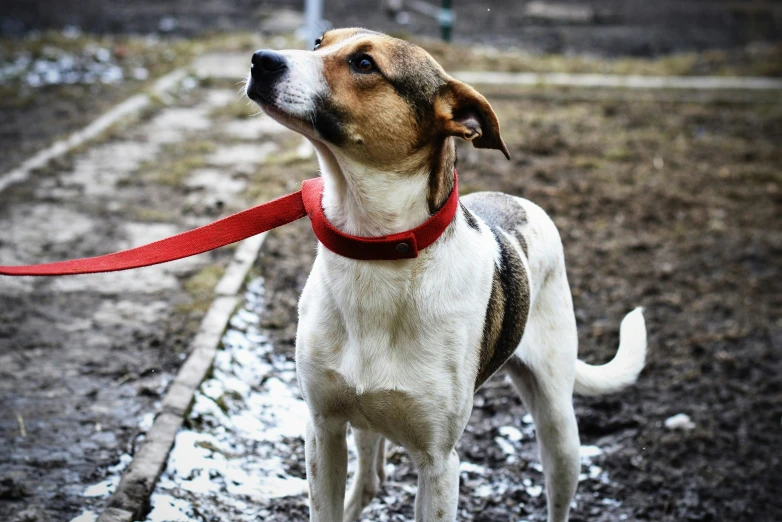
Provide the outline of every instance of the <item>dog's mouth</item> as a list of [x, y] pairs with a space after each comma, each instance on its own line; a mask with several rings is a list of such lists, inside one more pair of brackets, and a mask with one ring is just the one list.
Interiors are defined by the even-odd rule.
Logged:
[[272, 105], [272, 101], [273, 93], [268, 89], [261, 89], [254, 80], [250, 77], [246, 85], [245, 93], [249, 99], [261, 106], [267, 106]]
[[293, 113], [282, 104], [278, 103], [279, 96], [274, 87], [268, 88], [259, 87], [251, 78], [247, 84], [245, 92], [246, 96], [258, 105], [265, 114], [286, 127], [296, 132], [311, 138], [317, 138], [316, 134], [312, 125], [312, 118], [303, 116]]

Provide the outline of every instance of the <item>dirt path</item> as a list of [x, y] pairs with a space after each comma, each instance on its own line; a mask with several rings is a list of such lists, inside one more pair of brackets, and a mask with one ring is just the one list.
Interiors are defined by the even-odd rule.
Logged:
[[[0, 279], [0, 396], [4, 414], [0, 420], [0, 520], [69, 520], [81, 512], [98, 512], [132, 453], [173, 373], [186, 355], [187, 344], [211, 299], [211, 292], [233, 250], [227, 248], [210, 254], [130, 272], [52, 279]], [[139, 121], [37, 172], [24, 183], [12, 185], [0, 194], [0, 264], [19, 264], [93, 255], [146, 243], [196, 226], [288, 190], [285, 180], [265, 172], [263, 178], [255, 175], [259, 166], [271, 161], [280, 166], [311, 153], [298, 138], [280, 134], [281, 127], [264, 118], [245, 119], [255, 111], [240, 99], [232, 82], [203, 88], [191, 77], [184, 80], [175, 99], [154, 108]]]

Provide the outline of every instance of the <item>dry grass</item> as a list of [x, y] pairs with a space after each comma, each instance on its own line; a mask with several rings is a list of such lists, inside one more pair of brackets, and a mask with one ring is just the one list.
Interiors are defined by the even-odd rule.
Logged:
[[493, 47], [479, 46], [464, 47], [457, 45], [451, 45], [435, 40], [412, 39], [431, 53], [446, 70], [500, 71], [507, 72], [537, 72], [627, 74], [670, 76], [710, 75], [727, 76], [782, 76], [782, 44], [749, 50], [710, 50], [697, 53], [682, 53], [652, 59], [636, 58], [623, 58], [611, 59], [594, 56], [537, 55], [520, 49], [498, 49]]

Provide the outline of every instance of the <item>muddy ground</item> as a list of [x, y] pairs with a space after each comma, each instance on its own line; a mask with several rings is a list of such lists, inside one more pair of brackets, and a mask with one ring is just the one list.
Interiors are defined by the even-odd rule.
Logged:
[[[0, 521], [67, 521], [84, 512], [90, 517], [101, 510], [149, 423], [171, 378], [189, 352], [189, 343], [213, 297], [212, 292], [234, 250], [230, 246], [201, 256], [127, 272], [55, 278], [0, 278], [0, 447]], [[144, 244], [195, 227], [292, 189], [281, 175], [273, 179], [255, 174], [272, 154], [277, 169], [298, 158], [301, 138], [277, 137], [282, 127], [266, 118], [247, 119], [257, 111], [239, 97], [235, 83], [200, 85], [195, 77], [186, 77], [176, 91], [134, 121], [127, 121], [98, 140], [33, 173], [28, 181], [11, 185], [0, 194], [0, 264], [22, 264], [96, 255]]]
[[[645, 305], [650, 336], [649, 364], [637, 386], [617, 397], [576, 401], [583, 442], [604, 450], [594, 461], [609, 479], [582, 482], [575, 520], [730, 520], [775, 521], [782, 517], [780, 422], [782, 418], [782, 307], [780, 281], [782, 177], [782, 107], [774, 97], [739, 96], [740, 103], [714, 103], [678, 93], [649, 94], [603, 91], [485, 89], [497, 110], [514, 160], [464, 147], [459, 150], [462, 191], [501, 190], [530, 198], [551, 213], [562, 231], [580, 328], [581, 356], [591, 362], [605, 362], [615, 351], [619, 321], [633, 306]], [[24, 284], [0, 291], [0, 361], [2, 365], [0, 439], [0, 520], [68, 520], [87, 509], [100, 509], [105, 496], [84, 497], [84, 490], [117, 472], [179, 362], [229, 251], [194, 266], [136, 281], [119, 278], [64, 290], [50, 283]], [[146, 226], [166, 222], [176, 231], [289, 189], [313, 173], [313, 163], [295, 159], [298, 141], [268, 135], [243, 104], [230, 103], [219, 111], [209, 101], [212, 88], [224, 94], [235, 85], [197, 86], [170, 106], [158, 105], [139, 126], [103, 138], [100, 170], [85, 169], [91, 146], [35, 175], [34, 182], [10, 189], [0, 198], [0, 221], [6, 226], [32, 223], [42, 231], [51, 223], [79, 225], [63, 237], [55, 233], [0, 235], [0, 262], [23, 262], [94, 254], [125, 245], [139, 229], [123, 229], [128, 221]], [[541, 482], [520, 403], [503, 379], [496, 379], [479, 392], [473, 421], [458, 450], [464, 459], [494, 471], [508, 489], [475, 495], [477, 477], [468, 474], [461, 491], [466, 520], [542, 520], [544, 497], [531, 495], [523, 479]], [[271, 235], [257, 269], [266, 281], [266, 308], [259, 321], [276, 350], [291, 357], [295, 330], [295, 304], [314, 254], [314, 242], [304, 222]], [[392, 519], [409, 516], [413, 470], [402, 452], [393, 453], [397, 481], [384, 489]], [[247, 510], [266, 520], [304, 520], [307, 507], [294, 498], [268, 502], [268, 514], [251, 501]], [[157, 135], [147, 126], [161, 114], [168, 113], [156, 130], [176, 139], [128, 171], [127, 153]], [[515, 461], [496, 443], [500, 426], [517, 425], [524, 433]], [[662, 426], [665, 418], [686, 412], [696, 425], [692, 431], [671, 431]], [[273, 161], [257, 169], [259, 144], [272, 140], [281, 148]], [[173, 285], [125, 294], [107, 289], [115, 284], [145, 283]], [[233, 190], [243, 182], [245, 192], [218, 200], [208, 197], [213, 189]], [[28, 121], [19, 119], [2, 131], [10, 144]], [[200, 127], [176, 128], [198, 106]], [[222, 183], [213, 170], [229, 169], [232, 183]], [[41, 109], [36, 125], [45, 129], [49, 112]], [[89, 89], [76, 96], [75, 114]], [[289, 461], [289, 472], [301, 473], [301, 466]], [[229, 156], [213, 155], [232, 146]], [[109, 186], [116, 192], [91, 192]]]
[[[777, 2], [737, 2], [729, 0], [661, 0], [652, 4], [639, 0], [577, 0], [555, 2], [559, 14], [546, 15], [530, 7], [531, 0], [486, 0], [465, 2], [452, 1], [455, 17], [453, 34], [455, 41], [517, 46], [538, 52], [555, 53], [596, 53], [606, 56], [627, 55], [652, 56], [664, 53], [738, 47], [760, 40], [769, 41], [782, 39], [782, 20]], [[0, 23], [0, 34], [17, 34], [31, 29], [58, 28], [71, 24], [89, 31], [116, 33], [123, 32], [145, 33], [154, 32], [194, 35], [210, 31], [253, 31], [264, 25], [272, 9], [301, 10], [301, 0], [230, 0], [193, 2], [186, 0], [175, 0], [162, 3], [151, 0], [137, 0], [110, 4], [99, 0], [60, 0], [55, 7], [45, 0], [7, 0], [2, 7], [4, 16]], [[336, 27], [359, 26], [392, 32], [439, 37], [439, 27], [434, 19], [404, 7], [402, 16], [389, 13], [383, 6], [392, 3], [381, 0], [326, 0], [324, 4], [324, 18]], [[429, 4], [438, 6], [441, 2], [429, 0]]]
[[[301, 2], [287, 1], [176, 2], [140, 1], [116, 3], [78, 0], [61, 1], [53, 8], [49, 2], [12, 0], [0, 7], [0, 150], [0, 172], [7, 171], [55, 139], [65, 137], [134, 92], [145, 89], [154, 78], [188, 62], [194, 56], [216, 46], [251, 50], [261, 45], [258, 37], [289, 33], [302, 26]], [[590, 0], [572, 4], [594, 13], [589, 19], [579, 23], [545, 20], [525, 15], [526, 3], [512, 0], [454, 3], [456, 17], [454, 40], [460, 47], [452, 48], [438, 44], [439, 30], [434, 21], [408, 10], [405, 18], [390, 16], [378, 1], [341, 0], [325, 2], [324, 27], [363, 26], [407, 38], [429, 38], [428, 46], [446, 66], [482, 70], [684, 75], [699, 74], [781, 76], [782, 68], [782, 8], [774, 5], [742, 5], [735, 2], [658, 2], [653, 10], [638, 2], [622, 4], [608, 0]], [[31, 73], [42, 84], [32, 86], [11, 76], [19, 65], [23, 81]], [[116, 68], [109, 79], [100, 75], [107, 68]], [[626, 59], [630, 57], [659, 58], [652, 62]], [[241, 30], [242, 38], [226, 43]], [[97, 77], [88, 73], [97, 68]]]
[[[607, 473], [608, 481], [582, 481], [573, 520], [736, 521], [773, 522], [782, 518], [781, 456], [782, 386], [782, 288], [779, 259], [782, 254], [782, 150], [782, 106], [776, 104], [752, 106], [646, 102], [585, 102], [534, 98], [521, 92], [516, 98], [494, 101], [513, 160], [507, 163], [502, 156], [461, 146], [459, 173], [463, 193], [479, 190], [501, 190], [534, 200], [550, 213], [561, 230], [579, 326], [580, 356], [593, 364], [607, 361], [616, 351], [619, 321], [633, 306], [645, 306], [649, 338], [649, 360], [638, 384], [621, 394], [600, 398], [575, 398], [582, 442], [605, 450], [595, 461]], [[522, 426], [523, 407], [509, 384], [497, 376], [477, 394], [472, 420], [457, 449], [462, 458], [491, 470], [512, 485], [503, 493], [483, 498], [462, 475], [460, 519], [482, 521], [543, 520], [544, 498], [529, 496], [522, 479], [541, 480], [533, 462], [521, 458], [511, 464], [495, 440], [502, 425]], [[303, 287], [314, 253], [314, 239], [304, 222], [271, 234], [259, 262], [267, 286], [266, 311], [260, 318], [277, 351], [293, 356], [297, 294]], [[663, 421], [678, 413], [688, 414], [696, 426], [691, 431], [666, 429]], [[394, 456], [398, 480], [414, 486], [414, 472], [406, 457]], [[290, 504], [279, 500], [276, 520], [304, 520], [302, 503], [286, 517]], [[400, 501], [387, 508], [410, 518], [411, 505]], [[400, 495], [400, 483], [384, 487], [379, 497]]]

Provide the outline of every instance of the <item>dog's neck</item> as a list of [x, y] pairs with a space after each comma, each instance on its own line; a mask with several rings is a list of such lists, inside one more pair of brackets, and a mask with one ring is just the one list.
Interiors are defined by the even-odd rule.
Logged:
[[412, 158], [408, 167], [397, 171], [375, 169], [356, 163], [333, 151], [322, 143], [314, 142], [324, 180], [323, 207], [327, 218], [338, 230], [348, 234], [363, 237], [384, 236], [413, 229], [424, 222], [444, 204], [452, 189], [455, 154], [453, 140], [449, 138], [433, 151], [422, 152], [420, 158]]

